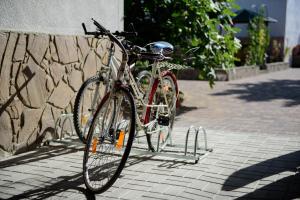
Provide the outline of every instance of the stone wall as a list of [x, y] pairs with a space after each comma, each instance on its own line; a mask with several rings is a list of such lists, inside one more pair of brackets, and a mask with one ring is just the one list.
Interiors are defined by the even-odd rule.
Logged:
[[269, 72], [274, 72], [284, 70], [289, 69], [289, 67], [290, 67], [288, 62], [277, 62], [275, 63], [268, 63], [266, 66], [266, 70]]
[[[240, 66], [242, 67], [237, 67], [227, 70], [226, 71], [221, 69], [217, 70], [216, 71], [217, 80], [222, 81], [234, 80], [249, 77], [254, 76], [259, 74], [260, 72], [260, 70], [258, 66]], [[219, 75], [222, 74], [221, 76]]]
[[0, 134], [0, 149], [3, 153], [7, 152], [12, 154], [24, 151], [33, 148], [47, 138], [52, 137], [57, 137], [54, 128], [55, 122], [62, 113], [66, 113], [72, 112], [74, 100], [77, 91], [84, 80], [95, 74], [97, 69], [100, 69], [103, 60], [106, 54], [105, 51], [108, 46], [108, 40], [104, 39], [88, 38], [81, 36], [66, 36], [42, 34], [0, 31]]
[[262, 70], [260, 70], [259, 66], [243, 66], [232, 68], [234, 69], [224, 70], [220, 69], [216, 70], [216, 80], [221, 81], [227, 81], [234, 80], [238, 79], [245, 78], [258, 75], [264, 73], [269, 73], [282, 70], [285, 70], [289, 68], [289, 63], [285, 62], [276, 62], [274, 63], [269, 63], [266, 65], [266, 69]]

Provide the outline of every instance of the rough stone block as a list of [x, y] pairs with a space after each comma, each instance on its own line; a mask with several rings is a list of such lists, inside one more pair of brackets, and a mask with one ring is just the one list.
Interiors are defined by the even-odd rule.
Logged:
[[27, 49], [37, 63], [38, 64], [40, 64], [43, 59], [45, 55], [45, 53], [49, 46], [49, 36], [44, 34], [38, 34], [40, 35], [33, 34], [29, 34], [28, 45]]
[[[2, 61], [3, 55], [5, 51], [7, 43], [9, 37], [9, 33], [5, 32], [0, 32], [0, 45], [1, 43], [0, 48], [0, 64]], [[1, 65], [0, 67], [0, 72], [1, 70]]]
[[13, 133], [12, 130], [11, 121], [10, 117], [8, 113], [4, 111], [0, 116], [0, 147], [7, 151], [11, 151], [12, 143], [12, 137]]
[[26, 39], [27, 35], [23, 34], [20, 34], [18, 40], [16, 47], [16, 49], [14, 53], [13, 61], [23, 61], [26, 51], [26, 46], [27, 44]]
[[51, 105], [47, 104], [42, 114], [42, 116], [40, 120], [40, 129], [39, 131], [40, 135], [44, 136], [45, 139], [51, 139], [55, 137], [55, 133], [54, 131], [55, 125], [55, 121], [54, 121], [51, 109]]
[[[14, 62], [12, 66], [11, 73], [11, 80], [15, 81], [15, 80], [17, 76], [17, 74], [21, 66], [21, 63], [19, 62]], [[14, 82], [13, 84], [15, 84]]]
[[68, 77], [68, 82], [70, 86], [74, 91], [78, 91], [82, 83], [82, 72], [77, 70], [73, 69], [69, 76]]
[[101, 38], [103, 39], [99, 39], [97, 44], [96, 51], [95, 51], [97, 56], [101, 59], [102, 59], [102, 61], [104, 65], [108, 65], [108, 59], [109, 55], [107, 50], [110, 48], [110, 42], [106, 39], [105, 39]]
[[54, 90], [52, 94], [49, 99], [49, 103], [53, 104], [56, 107], [64, 109], [67, 106], [74, 95], [74, 93], [70, 87], [65, 83], [62, 81], [60, 81], [58, 86]]
[[49, 70], [50, 68], [50, 74], [54, 81], [54, 84], [57, 86], [59, 82], [62, 78], [65, 73], [65, 67], [62, 65], [56, 62], [54, 62], [50, 65]]
[[0, 104], [1, 104], [6, 101], [9, 97], [10, 77], [11, 67], [13, 63], [12, 64], [12, 59], [14, 50], [18, 36], [18, 34], [16, 33], [10, 33], [5, 52], [2, 63], [2, 66], [0, 66]]
[[81, 55], [83, 61], [89, 53], [90, 51], [90, 46], [88, 44], [87, 38], [83, 37], [79, 37], [81, 36], [77, 37], [78, 47], [79, 45], [79, 50], [81, 54]]
[[44, 70], [43, 70], [30, 59], [28, 63], [25, 65], [23, 65], [17, 76], [16, 87], [17, 91], [20, 93], [22, 102], [28, 107], [34, 108], [38, 108], [42, 107], [45, 103], [48, 97], [48, 94], [46, 89], [45, 91], [46, 79], [46, 74]]
[[47, 91], [51, 93], [53, 90], [55, 86], [54, 85], [52, 78], [48, 75], [46, 75], [46, 87]]
[[50, 52], [51, 58], [53, 61], [58, 62], [59, 60], [56, 47], [54, 42], [52, 39], [49, 45]]
[[15, 97], [11, 103], [7, 108], [7, 110], [12, 120], [13, 119], [19, 119], [24, 107], [21, 101], [16, 97]]
[[76, 41], [75, 37], [65, 36], [55, 36], [55, 43], [57, 48], [58, 58], [59, 56], [59, 61], [65, 64], [76, 62], [78, 61], [77, 49], [76, 45]]
[[16, 143], [19, 144], [24, 144], [25, 146], [33, 142], [34, 141], [28, 142], [30, 138], [35, 137], [35, 133], [37, 128], [38, 128], [38, 123], [41, 117], [42, 112], [43, 110], [42, 108], [38, 109], [35, 109], [25, 108], [21, 114], [20, 125], [20, 129], [21, 127], [19, 134], [18, 134]]
[[85, 81], [86, 79], [95, 75], [97, 71], [97, 67], [95, 62], [96, 60], [96, 56], [94, 52], [91, 52], [87, 57], [87, 58], [83, 66], [84, 78]]

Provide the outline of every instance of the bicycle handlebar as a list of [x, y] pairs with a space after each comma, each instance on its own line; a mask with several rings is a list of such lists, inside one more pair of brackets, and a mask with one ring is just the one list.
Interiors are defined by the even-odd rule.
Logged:
[[100, 33], [96, 31], [94, 32], [88, 32], [84, 23], [82, 23], [82, 25], [85, 35], [92, 35], [97, 36], [102, 35]]
[[133, 36], [135, 37], [137, 36], [137, 32], [129, 32], [123, 31], [121, 32], [117, 31], [114, 33], [110, 33], [110, 31], [104, 28], [102, 25], [92, 18], [92, 20], [94, 24], [98, 29], [98, 31], [90, 32], [88, 32], [84, 23], [82, 23], [82, 26], [85, 34], [88, 35], [92, 35], [96, 36], [105, 35], [110, 36], [108, 35], [112, 34], [116, 36], [127, 37]]
[[[94, 24], [98, 29], [97, 31], [93, 32], [89, 32], [87, 31], [84, 23], [82, 23], [82, 24], [85, 34], [90, 35], [98, 36], [103, 35], [104, 35], [108, 36], [110, 40], [116, 44], [116, 45], [120, 47], [123, 53], [122, 54], [122, 59], [121, 64], [119, 70], [122, 72], [124, 72], [126, 64], [127, 64], [128, 59], [128, 55], [125, 48], [121, 42], [121, 41], [117, 39], [115, 35], [112, 34], [109, 30], [105, 29], [102, 25], [92, 18], [92, 20]], [[118, 73], [118, 78], [117, 76], [118, 80], [120, 78], [119, 76], [123, 73]]]
[[[84, 23], [82, 23], [83, 30], [86, 35], [93, 35], [97, 37], [101, 35], [105, 35], [109, 37], [111, 41], [115, 42], [122, 50], [123, 52], [122, 66], [119, 68], [123, 71], [128, 60], [128, 56], [126, 49], [122, 43], [116, 36], [124, 36], [122, 37], [131, 36], [137, 36], [137, 32], [120, 32], [116, 31], [115, 33], [112, 33], [95, 20], [92, 17], [93, 24], [97, 27], [97, 31], [91, 32], [87, 31], [86, 27]], [[131, 46], [131, 48], [127, 50], [132, 51], [136, 53], [138, 57], [151, 60], [162, 60], [165, 58], [164, 55], [160, 54], [145, 52], [147, 51], [145, 48], [134, 45], [135, 46]]]

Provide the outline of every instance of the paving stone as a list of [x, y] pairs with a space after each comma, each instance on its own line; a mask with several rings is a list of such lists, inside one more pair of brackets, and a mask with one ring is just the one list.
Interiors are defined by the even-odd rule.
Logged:
[[126, 191], [124, 194], [124, 195], [121, 196], [121, 199], [135, 200], [139, 200], [143, 198], [141, 197], [146, 193], [143, 191], [129, 190], [130, 191]]
[[155, 199], [162, 200], [168, 200], [172, 198], [172, 197], [169, 196], [164, 194], [159, 193], [155, 193], [151, 192], [153, 193], [147, 193], [143, 194], [141, 198], [145, 200]]
[[152, 192], [157, 193], [165, 193], [168, 189], [168, 185], [165, 184], [153, 183], [152, 186], [151, 186], [149, 191], [152, 193]]
[[214, 194], [217, 194], [221, 191], [222, 187], [222, 185], [220, 184], [215, 184], [211, 183], [207, 185], [203, 188], [203, 192], [204, 191]]
[[[237, 197], [242, 197], [248, 194], [246, 193], [235, 191], [223, 191], [223, 190], [217, 195], [222, 196], [226, 198], [227, 197], [231, 199], [237, 199]], [[248, 198], [250, 199], [249, 196]], [[245, 199], [247, 199], [246, 197]]]
[[180, 194], [180, 196], [188, 199], [212, 199], [213, 195], [214, 194], [207, 193], [200, 190], [196, 190], [186, 189], [185, 192]]
[[220, 195], [216, 195], [216, 197], [215, 195], [213, 199], [216, 200], [228, 200], [232, 199], [232, 198], [225, 196]]

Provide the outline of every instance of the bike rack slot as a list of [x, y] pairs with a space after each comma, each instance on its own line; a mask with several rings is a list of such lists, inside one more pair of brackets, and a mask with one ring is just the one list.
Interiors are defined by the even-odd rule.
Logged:
[[[151, 155], [156, 156], [156, 155], [165, 157], [181, 159], [189, 160], [193, 160], [197, 164], [199, 160], [204, 158], [208, 153], [213, 151], [213, 149], [212, 148], [208, 148], [207, 137], [207, 133], [206, 131], [203, 127], [199, 126], [201, 127], [190, 126], [186, 133], [185, 137], [185, 141], [184, 145], [176, 144], [172, 144], [172, 139], [171, 135], [168, 135], [163, 142], [162, 144], [161, 141], [161, 136], [162, 132], [159, 132], [157, 140], [156, 148], [156, 152], [153, 152], [147, 151], [143, 148], [134, 148], [133, 146], [132, 152], [136, 153], [139, 155]], [[199, 133], [201, 134], [202, 132], [203, 137], [204, 147], [201, 148], [199, 145]], [[189, 151], [189, 141], [192, 136], [193, 138], [193, 145], [191, 151]], [[184, 149], [184, 151], [180, 151], [171, 149], [173, 147], [185, 148]], [[165, 149], [166, 146], [170, 148], [168, 149]], [[137, 143], [141, 144], [140, 142]], [[198, 151], [203, 150], [200, 152]]]
[[191, 126], [188, 130], [186, 134], [185, 147], [184, 155], [187, 155], [188, 143], [189, 136], [191, 131], [193, 130], [195, 134], [194, 146], [194, 150], [193, 155], [196, 156], [198, 145], [198, 136], [199, 130], [197, 129], [193, 126]]
[[[63, 140], [64, 139], [63, 134], [64, 129], [63, 129], [66, 122], [68, 120], [71, 126], [71, 136], [72, 136], [76, 135], [74, 131], [73, 124], [73, 114], [71, 113], [67, 113], [65, 114], [61, 114], [56, 121], [55, 126], [55, 133], [57, 133], [58, 137], [59, 140]], [[61, 127], [60, 134], [58, 134], [58, 125], [61, 124]]]

